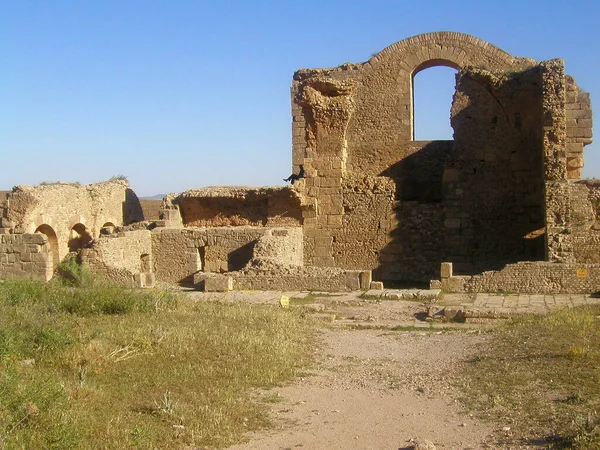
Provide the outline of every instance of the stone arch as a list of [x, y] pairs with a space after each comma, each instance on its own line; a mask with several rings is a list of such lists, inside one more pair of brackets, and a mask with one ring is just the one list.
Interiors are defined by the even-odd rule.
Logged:
[[88, 244], [93, 240], [93, 236], [82, 223], [77, 223], [71, 227], [68, 242], [68, 246], [69, 252], [76, 252], [83, 247]]
[[49, 246], [50, 250], [53, 256], [53, 271], [59, 263], [59, 248], [58, 239], [55, 231], [50, 225], [46, 224], [41, 224], [35, 229], [35, 233], [40, 233], [45, 235], [48, 241]]
[[431, 67], [444, 66], [459, 70], [468, 66], [482, 67], [494, 71], [504, 71], [525, 69], [535, 63], [532, 59], [515, 57], [488, 42], [463, 33], [449, 32], [433, 32], [408, 38], [391, 45], [372, 56], [366, 63], [355, 66], [354, 70], [349, 70], [344, 66], [327, 72], [330, 77], [338, 79], [351, 78], [358, 82], [353, 101], [355, 108], [349, 120], [346, 133], [347, 151], [346, 167], [348, 171], [378, 175], [395, 163], [411, 154], [410, 146], [414, 136], [413, 91], [413, 77], [421, 71]]

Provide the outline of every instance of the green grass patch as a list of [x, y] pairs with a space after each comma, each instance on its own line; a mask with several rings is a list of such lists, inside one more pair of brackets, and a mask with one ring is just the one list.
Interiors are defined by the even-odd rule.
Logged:
[[514, 319], [503, 325], [475, 358], [466, 366], [463, 390], [465, 394], [463, 400], [467, 407], [481, 416], [513, 429], [514, 437], [502, 444], [534, 444], [560, 448], [595, 449], [600, 448], [600, 349], [600, 307], [585, 307], [569, 310], [564, 310], [545, 316], [531, 316]]
[[254, 388], [270, 388], [292, 378], [310, 362], [313, 324], [297, 311], [265, 306], [211, 302], [198, 303], [157, 290], [127, 290], [93, 278], [74, 283], [57, 280], [46, 284], [32, 281], [5, 281], [0, 283], [0, 440], [6, 448], [169, 448], [224, 447], [240, 441], [244, 432], [268, 425], [267, 404], [251, 394]]

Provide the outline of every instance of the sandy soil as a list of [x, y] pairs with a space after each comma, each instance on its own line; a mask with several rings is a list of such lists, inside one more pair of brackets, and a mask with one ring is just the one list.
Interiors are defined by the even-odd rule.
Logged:
[[[415, 325], [414, 313], [420, 305], [386, 302], [358, 308], [358, 315], [352, 315], [352, 303], [341, 309], [341, 326], [328, 327], [322, 331], [320, 348], [316, 350], [318, 363], [315, 371], [291, 385], [268, 392], [270, 396], [279, 395], [282, 401], [273, 403], [271, 411], [276, 423], [276, 428], [251, 434], [248, 443], [232, 447], [231, 450], [270, 449], [412, 449], [416, 441], [429, 440], [439, 449], [465, 449], [494, 448], [494, 429], [488, 424], [479, 423], [462, 411], [456, 400], [460, 393], [452, 387], [457, 365], [475, 353], [477, 345], [487, 338], [476, 330], [408, 331], [394, 331], [378, 329], [349, 329], [346, 323], [353, 320], [385, 322], [391, 312], [395, 321]], [[502, 424], [497, 424], [496, 429], [502, 429]], [[393, 312], [385, 309], [394, 308]]]

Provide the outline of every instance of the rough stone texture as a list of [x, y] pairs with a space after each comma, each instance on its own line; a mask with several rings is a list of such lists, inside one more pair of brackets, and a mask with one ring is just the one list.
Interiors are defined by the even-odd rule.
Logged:
[[160, 212], [162, 200], [152, 199], [140, 199], [140, 205], [142, 209], [143, 216], [143, 220], [148, 221], [156, 221], [161, 219]]
[[0, 279], [15, 278], [28, 278], [39, 279], [47, 281], [52, 277], [54, 266], [53, 256], [47, 238], [41, 233], [34, 234], [8, 234], [0, 235]]
[[82, 263], [89, 265], [95, 271], [120, 284], [132, 287], [151, 287], [155, 284], [153, 278], [152, 243], [151, 232], [145, 229], [140, 230], [121, 231], [107, 235], [101, 235], [95, 242], [92, 248], [83, 248], [80, 253]]
[[[600, 182], [579, 181], [585, 147], [592, 139], [592, 116], [590, 99], [565, 72], [562, 59], [540, 62], [514, 57], [486, 42], [462, 33], [438, 32], [411, 37], [385, 48], [363, 64], [346, 64], [334, 69], [301, 69], [294, 74], [292, 87], [293, 173], [303, 164], [305, 177], [285, 188], [211, 187], [167, 195], [159, 202], [141, 204], [126, 183], [118, 181], [87, 186], [60, 184], [34, 187], [18, 186], [10, 193], [0, 192], [0, 237], [38, 231], [46, 235], [53, 265], [69, 251], [79, 251], [86, 262], [123, 283], [149, 287], [155, 282], [208, 284], [208, 289], [308, 289], [327, 290], [366, 289], [369, 285], [419, 283], [436, 278], [443, 262], [441, 279], [430, 282], [433, 287], [454, 290], [533, 290], [567, 292], [599, 290], [595, 264], [600, 264]], [[413, 81], [416, 74], [435, 65], [456, 68], [456, 88], [449, 116], [454, 132], [453, 141], [415, 141], [413, 129]], [[148, 221], [120, 230], [120, 226], [144, 219]]]
[[219, 228], [188, 228], [184, 229], [156, 228], [152, 233], [152, 252], [156, 277], [158, 282], [183, 283], [192, 283], [193, 274], [200, 271], [218, 273], [222, 273], [240, 270], [246, 266], [252, 259], [254, 255], [253, 250], [259, 239], [268, 233], [269, 229], [262, 227], [221, 227]]
[[57, 260], [62, 260], [69, 251], [75, 251], [99, 235], [100, 229], [107, 224], [117, 226], [143, 220], [138, 198], [126, 182], [118, 180], [82, 186], [75, 184], [59, 183], [35, 186], [16, 186], [8, 196], [5, 218], [11, 223], [14, 233], [33, 233], [39, 230], [48, 236], [51, 248]]
[[488, 271], [472, 276], [452, 276], [448, 278], [442, 278], [440, 282], [432, 282], [432, 287], [438, 286], [442, 289], [453, 292], [503, 292], [526, 293], [560, 293], [564, 294], [587, 293], [600, 293], [600, 264], [537, 262], [521, 262], [513, 264], [509, 264], [499, 271]]
[[291, 267], [276, 270], [257, 270], [250, 268], [237, 272], [230, 273], [233, 280], [233, 290], [274, 290], [285, 291], [289, 290], [312, 291], [330, 291], [337, 292], [357, 290], [361, 288], [361, 277], [364, 272], [334, 268], [302, 267]]
[[[551, 255], [567, 260], [576, 258], [573, 244], [589, 259], [597, 248], [595, 239], [573, 235], [569, 256], [565, 252], [566, 244], [554, 245], [558, 235], [573, 231], [569, 221], [553, 226], [555, 189], [578, 191], [568, 187], [554, 188], [552, 182], [564, 183], [579, 176], [583, 146], [591, 142], [591, 111], [589, 95], [581, 91], [572, 78], [564, 74], [562, 59], [538, 63], [530, 59], [514, 57], [488, 43], [461, 33], [441, 32], [416, 36], [394, 44], [362, 64], [345, 64], [335, 69], [304, 69], [296, 72], [292, 86], [293, 146], [294, 171], [302, 163], [307, 177], [297, 186], [302, 196], [305, 263], [310, 266], [373, 269], [375, 279], [388, 283], [425, 281], [437, 275], [441, 261], [452, 261], [457, 273], [474, 274], [516, 262], [544, 260]], [[451, 112], [454, 141], [414, 141], [412, 83], [417, 72], [435, 66], [448, 66], [457, 69], [456, 86]]]
[[190, 190], [168, 200], [171, 204], [179, 207], [184, 226], [193, 227], [243, 226], [300, 226], [302, 220], [299, 195], [292, 187], [279, 188], [275, 187], [254, 188], [242, 187], [210, 187], [201, 189]]

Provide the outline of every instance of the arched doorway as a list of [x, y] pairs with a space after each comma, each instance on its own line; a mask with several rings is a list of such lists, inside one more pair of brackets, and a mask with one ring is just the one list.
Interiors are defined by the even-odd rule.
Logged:
[[91, 233], [86, 229], [85, 225], [78, 223], [71, 228], [68, 243], [69, 252], [76, 252], [82, 248], [93, 240]]
[[59, 262], [59, 248], [57, 236], [55, 232], [51, 226], [46, 224], [42, 224], [36, 228], [35, 233], [39, 233], [43, 234], [47, 237], [50, 250], [53, 256], [52, 260], [53, 264], [53, 270], [56, 268]]

